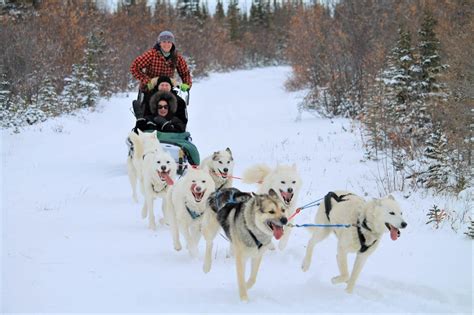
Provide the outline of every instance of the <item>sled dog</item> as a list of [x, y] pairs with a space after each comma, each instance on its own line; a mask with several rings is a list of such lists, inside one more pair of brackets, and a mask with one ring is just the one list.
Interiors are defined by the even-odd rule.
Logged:
[[157, 137], [156, 131], [151, 133], [138, 130], [138, 134], [132, 131], [127, 138], [127, 144], [129, 145], [129, 149], [127, 161], [127, 167], [128, 175], [132, 190], [132, 197], [135, 202], [138, 202], [138, 200], [136, 191], [137, 179], [141, 187], [143, 183], [142, 180], [142, 171], [143, 157], [145, 153], [150, 151], [161, 150], [161, 145]]
[[[208, 202], [210, 209], [208, 207], [208, 212], [212, 211], [217, 218], [218, 223], [223, 229], [232, 246], [236, 262], [236, 267], [240, 299], [244, 302], [248, 300], [247, 290], [255, 284], [257, 275], [262, 258], [265, 251], [271, 243], [271, 238], [280, 239], [284, 233], [283, 226], [287, 223], [286, 210], [285, 205], [283, 204], [274, 190], [270, 189], [268, 194], [255, 194], [243, 193], [234, 188], [224, 188], [211, 195]], [[209, 239], [216, 234], [217, 226], [210, 224], [208, 220], [203, 227], [203, 234]], [[245, 266], [247, 258], [251, 258], [251, 270], [250, 277], [246, 283], [245, 278]], [[204, 268], [206, 272], [206, 263], [210, 269], [211, 251], [208, 246], [206, 249], [205, 266]], [[223, 206], [220, 205], [223, 200], [227, 200]]]
[[207, 167], [212, 178], [215, 184], [216, 190], [232, 187], [232, 177], [234, 165], [234, 161], [231, 150], [228, 147], [224, 150], [218, 151], [206, 158], [201, 162], [201, 167]]
[[170, 220], [165, 206], [166, 203], [165, 198], [168, 191], [173, 184], [176, 176], [177, 166], [176, 162], [172, 156], [166, 151], [159, 149], [153, 151], [145, 152], [143, 156], [142, 175], [143, 184], [142, 189], [145, 199], [142, 211], [142, 217], [145, 218], [148, 214], [149, 222], [149, 228], [154, 230], [156, 229], [156, 225], [154, 213], [154, 199], [158, 198], [162, 198], [162, 205], [164, 220], [166, 222]]
[[[308, 243], [306, 253], [302, 265], [303, 271], [307, 271], [310, 267], [314, 246], [327, 237], [333, 231], [338, 239], [337, 252], [337, 262], [340, 274], [332, 279], [333, 284], [347, 282], [346, 292], [352, 293], [356, 281], [367, 259], [379, 245], [383, 233], [389, 231], [392, 240], [396, 240], [400, 235], [400, 230], [407, 226], [399, 206], [391, 195], [383, 198], [366, 201], [362, 198], [352, 193], [344, 191], [335, 191], [327, 194], [318, 209], [315, 220], [316, 224], [350, 224], [349, 228], [342, 227], [334, 228], [311, 228], [312, 236]], [[350, 276], [347, 265], [347, 256], [348, 252], [356, 252], [356, 258]]]
[[215, 191], [215, 184], [211, 177], [207, 168], [201, 169], [196, 169], [190, 168], [184, 176], [178, 180], [174, 186], [167, 192], [166, 201], [167, 212], [170, 216], [171, 230], [173, 239], [174, 247], [177, 251], [182, 249], [179, 237], [181, 231], [186, 241], [187, 248], [192, 258], [198, 256], [198, 245], [201, 235], [201, 225], [206, 205], [207, 199], [211, 193]]
[[[297, 209], [297, 201], [302, 182], [295, 164], [291, 166], [283, 165], [278, 165], [273, 169], [263, 164], [258, 164], [246, 170], [243, 175], [243, 183], [261, 183], [257, 193], [268, 193], [271, 188], [278, 194], [278, 196], [288, 210], [288, 217]], [[280, 240], [279, 245], [280, 250], [283, 250], [287, 245], [291, 230], [290, 226], [285, 226], [285, 232], [283, 238]]]

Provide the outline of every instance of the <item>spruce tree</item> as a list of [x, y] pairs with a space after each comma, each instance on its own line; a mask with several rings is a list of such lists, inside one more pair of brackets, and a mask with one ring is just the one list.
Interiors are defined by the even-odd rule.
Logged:
[[241, 39], [240, 26], [240, 19], [239, 15], [240, 10], [238, 4], [238, 0], [230, 0], [229, 3], [227, 11], [227, 25], [229, 32], [230, 40], [233, 41], [237, 41]]
[[452, 179], [451, 181], [450, 175], [452, 172], [449, 160], [449, 154], [447, 146], [447, 141], [446, 137], [439, 126], [436, 126], [427, 142], [427, 145], [424, 151], [424, 162], [426, 166], [424, 171], [419, 178], [419, 181], [423, 183], [427, 188], [433, 188], [439, 192], [444, 190], [451, 185]]
[[72, 67], [71, 75], [65, 78], [65, 86], [61, 97], [65, 112], [71, 112], [76, 109], [80, 107], [79, 95], [79, 91], [81, 82], [80, 81], [81, 79], [79, 73], [79, 65], [75, 63]]
[[443, 89], [443, 85], [438, 81], [438, 77], [446, 67], [446, 66], [441, 63], [441, 59], [439, 51], [440, 43], [436, 36], [434, 29], [437, 23], [433, 16], [432, 12], [426, 10], [424, 17], [419, 33], [419, 48], [421, 72], [420, 90], [424, 93], [432, 93], [441, 91]]
[[59, 107], [59, 99], [54, 85], [50, 75], [47, 73], [42, 81], [42, 85], [38, 93], [36, 101], [37, 105], [48, 117], [55, 116], [61, 114]]
[[216, 5], [214, 17], [218, 22], [222, 22], [224, 20], [225, 16], [223, 4], [221, 0], [218, 0]]

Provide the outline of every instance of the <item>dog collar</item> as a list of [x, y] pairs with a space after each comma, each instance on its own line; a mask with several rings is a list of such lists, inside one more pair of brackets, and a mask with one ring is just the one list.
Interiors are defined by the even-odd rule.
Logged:
[[190, 215], [193, 220], [194, 220], [200, 217], [204, 213], [199, 213], [192, 210], [186, 205], [185, 204], [186, 209]]
[[151, 183], [153, 191], [156, 193], [160, 193], [164, 191], [168, 186], [167, 183], [165, 183], [163, 188], [160, 190], [159, 191], [155, 190], [155, 186], [156, 185], [152, 184]]

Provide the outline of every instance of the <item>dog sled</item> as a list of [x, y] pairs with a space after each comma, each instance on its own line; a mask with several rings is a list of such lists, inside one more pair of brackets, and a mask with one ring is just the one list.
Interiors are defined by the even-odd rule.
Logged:
[[[183, 175], [189, 165], [200, 165], [200, 157], [198, 149], [192, 142], [191, 134], [187, 131], [178, 133], [157, 131], [157, 137], [161, 143], [164, 150], [168, 151], [178, 165], [177, 175]], [[142, 111], [145, 106], [149, 106], [149, 101], [155, 92], [148, 95], [140, 91], [136, 100], [133, 101], [133, 112], [135, 117], [137, 118], [137, 108], [141, 108]], [[184, 110], [187, 118], [187, 107], [189, 103], [189, 92], [183, 92], [178, 90], [178, 94], [185, 102]], [[153, 132], [154, 128], [150, 130], [141, 130], [145, 132]]]

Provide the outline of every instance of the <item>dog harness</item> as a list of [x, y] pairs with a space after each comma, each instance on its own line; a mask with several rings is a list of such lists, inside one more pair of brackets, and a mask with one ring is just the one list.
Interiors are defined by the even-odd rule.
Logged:
[[353, 194], [349, 193], [344, 195], [338, 196], [333, 192], [328, 192], [328, 193], [324, 198], [325, 210], [328, 220], [330, 221], [329, 215], [332, 208], [331, 203], [331, 199], [335, 199], [337, 203], [338, 202], [346, 201], [348, 200], [343, 198]]
[[186, 205], [185, 204], [186, 209], [190, 215], [193, 220], [194, 220], [200, 217], [204, 213], [199, 213], [192, 210]]
[[219, 206], [219, 201], [218, 203], [219, 197], [219, 195], [222, 193], [220, 189], [221, 189], [223, 185], [218, 189], [216, 191], [215, 197], [217, 208], [217, 210], [221, 209], [223, 207], [228, 204], [237, 204], [237, 203], [234, 198], [235, 192], [235, 191], [232, 192], [231, 197], [227, 201], [223, 203], [222, 207]]
[[367, 221], [365, 218], [362, 223], [363, 224], [360, 224], [360, 220], [357, 221], [357, 231], [359, 239], [361, 246], [360, 252], [363, 253], [369, 249], [372, 245], [374, 245], [377, 240], [375, 240], [372, 244], [368, 245], [366, 243], [366, 239], [362, 232], [362, 228], [363, 228], [369, 231], [373, 231], [368, 227], [367, 222]]

